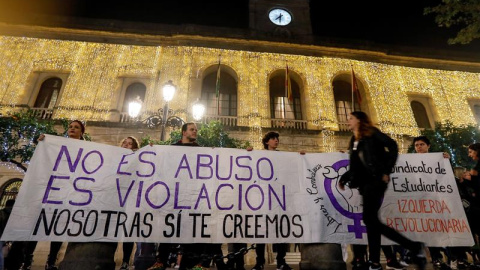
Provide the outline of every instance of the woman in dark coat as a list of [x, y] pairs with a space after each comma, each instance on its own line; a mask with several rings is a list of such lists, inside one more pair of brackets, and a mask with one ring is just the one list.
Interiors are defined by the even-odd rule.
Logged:
[[357, 186], [363, 198], [363, 220], [367, 229], [367, 235], [369, 247], [369, 258], [371, 262], [370, 269], [374, 270], [379, 269], [383, 269], [380, 263], [380, 246], [382, 234], [388, 238], [396, 242], [411, 252], [413, 261], [421, 269], [425, 269], [426, 258], [424, 253], [424, 245], [419, 242], [414, 242], [403, 236], [393, 229], [382, 223], [379, 218], [379, 212], [383, 199], [384, 194], [388, 186], [390, 179], [389, 175], [394, 167], [398, 154], [398, 148], [396, 142], [388, 136], [372, 125], [371, 121], [365, 113], [360, 111], [355, 111], [350, 114], [348, 121], [349, 128], [354, 132], [350, 142], [350, 167], [349, 178], [339, 181], [339, 187], [343, 190], [346, 183], [351, 181], [350, 185]]

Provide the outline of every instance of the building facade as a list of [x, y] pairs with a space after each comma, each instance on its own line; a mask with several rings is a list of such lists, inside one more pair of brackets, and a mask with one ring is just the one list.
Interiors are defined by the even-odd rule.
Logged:
[[[176, 115], [186, 121], [193, 121], [191, 107], [194, 102], [201, 102], [207, 107], [206, 114], [200, 122], [220, 121], [233, 137], [248, 141], [257, 149], [262, 149], [261, 138], [266, 131], [275, 130], [281, 133], [281, 151], [332, 152], [346, 150], [349, 136], [346, 117], [354, 109], [366, 111], [380, 129], [395, 138], [404, 153], [412, 137], [419, 135], [420, 129], [433, 128], [436, 122], [451, 121], [454, 125], [480, 124], [480, 62], [391, 54], [376, 50], [339, 48], [318, 45], [312, 36], [308, 12], [308, 1], [249, 1], [249, 30], [228, 35], [229, 29], [186, 25], [179, 34], [178, 27], [122, 24], [83, 28], [0, 23], [0, 113], [5, 116], [17, 110], [28, 108], [35, 110], [40, 119], [79, 119], [86, 122], [87, 131], [95, 142], [117, 145], [126, 135], [159, 137], [159, 130], [140, 125], [137, 120], [145, 118], [164, 106], [161, 88], [170, 79], [176, 86], [177, 92], [169, 105]], [[0, 170], [0, 184], [2, 188], [2, 203], [17, 190], [23, 174], [4, 164]], [[144, 103], [139, 117], [132, 119], [128, 113], [128, 103], [138, 97]], [[287, 10], [292, 22], [282, 26], [279, 14], [269, 17], [273, 9]], [[352, 75], [354, 71], [361, 98], [352, 95]], [[291, 80], [292, 98], [287, 98], [285, 83], [287, 75]], [[218, 72], [220, 79], [218, 100], [216, 95]]]

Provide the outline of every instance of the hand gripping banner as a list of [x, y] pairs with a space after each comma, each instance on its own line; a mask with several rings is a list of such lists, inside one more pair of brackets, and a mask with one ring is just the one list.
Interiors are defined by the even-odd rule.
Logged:
[[[224, 243], [234, 242], [247, 243], [314, 243], [318, 242], [341, 243], [366, 243], [366, 233], [362, 218], [362, 199], [356, 189], [341, 190], [336, 186], [340, 176], [348, 170], [348, 155], [340, 153], [299, 154], [290, 152], [215, 148], [167, 146], [146, 146], [135, 152], [123, 148], [47, 135], [37, 148], [30, 164], [2, 239], [17, 241], [54, 241], [87, 242], [98, 241], [121, 242]], [[409, 237], [426, 243], [430, 246], [472, 246], [473, 240], [449, 162], [439, 154], [401, 154], [384, 198], [381, 213], [382, 221]]]

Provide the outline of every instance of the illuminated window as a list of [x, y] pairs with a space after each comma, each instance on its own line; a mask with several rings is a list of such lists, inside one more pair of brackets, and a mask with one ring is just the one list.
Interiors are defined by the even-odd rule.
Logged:
[[47, 108], [52, 109], [55, 105], [59, 96], [62, 84], [62, 80], [58, 77], [54, 77], [44, 81], [41, 86], [38, 94], [34, 104], [34, 108]]
[[472, 107], [472, 108], [475, 118], [477, 122], [477, 124], [480, 124], [480, 104], [474, 104]]
[[146, 86], [142, 83], [133, 83], [128, 86], [125, 92], [124, 102], [123, 103], [122, 112], [128, 112], [129, 104], [132, 101], [139, 97], [142, 102], [144, 101], [145, 97], [146, 90]]
[[0, 203], [0, 208], [4, 208], [7, 201], [11, 199], [16, 199], [20, 187], [22, 182], [22, 180], [18, 178], [8, 180], [1, 188]]
[[289, 101], [287, 95], [285, 88], [285, 70], [272, 77], [271, 78], [269, 83], [270, 95], [270, 99], [271, 117], [275, 119], [283, 119], [302, 120], [301, 99], [300, 92], [300, 88], [298, 84], [295, 80], [291, 79], [291, 85], [293, 100]]
[[416, 122], [418, 127], [424, 129], [431, 129], [432, 127], [430, 120], [428, 116], [427, 111], [425, 107], [421, 102], [414, 100], [412, 101], [411, 102], [411, 106], [414, 116]]
[[224, 71], [220, 71], [220, 80], [219, 95], [218, 104], [217, 101], [216, 87], [217, 83], [217, 69], [214, 69], [214, 71], [205, 76], [202, 83], [202, 92], [201, 97], [202, 103], [206, 104], [206, 110], [205, 114], [208, 115], [233, 116], [237, 116], [237, 82], [235, 78], [228, 73]]
[[[343, 81], [339, 80], [333, 82], [333, 89], [336, 108], [337, 115], [337, 119], [339, 123], [347, 123], [348, 115], [353, 111], [352, 104], [352, 87], [350, 83]], [[357, 95], [354, 95], [355, 111], [362, 111], [357, 99]]]

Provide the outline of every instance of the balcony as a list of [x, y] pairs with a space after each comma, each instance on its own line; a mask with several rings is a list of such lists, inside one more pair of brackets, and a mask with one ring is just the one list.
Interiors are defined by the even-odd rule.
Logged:
[[134, 118], [130, 117], [128, 113], [126, 112], [121, 112], [120, 115], [119, 121], [120, 123], [124, 123], [135, 122]]
[[213, 121], [217, 121], [221, 123], [224, 126], [228, 126], [233, 127], [237, 126], [237, 117], [235, 116], [227, 116], [209, 115], [205, 115], [201, 121], [206, 124], [207, 124]]
[[307, 128], [307, 121], [305, 120], [282, 119], [271, 119], [271, 127], [274, 128], [285, 128], [289, 129], [306, 130]]
[[349, 127], [348, 126], [348, 122], [338, 122], [339, 130], [340, 131], [350, 131]]
[[[284, 129], [307, 130], [307, 120], [280, 119], [270, 119], [272, 128]], [[213, 121], [219, 121], [223, 126], [230, 127], [237, 127], [238, 117], [234, 116], [227, 116], [209, 115], [205, 115], [201, 121], [203, 123], [207, 124]], [[35, 112], [35, 116], [41, 119], [51, 119], [53, 113], [53, 109], [43, 108], [31, 108]], [[125, 112], [121, 112], [123, 113], [119, 113], [119, 123], [132, 123], [137, 120], [132, 118]], [[340, 129], [346, 131], [348, 131], [347, 123], [339, 123]]]
[[53, 109], [45, 108], [31, 108], [31, 109], [34, 113], [35, 117], [41, 119], [51, 119], [53, 114]]

